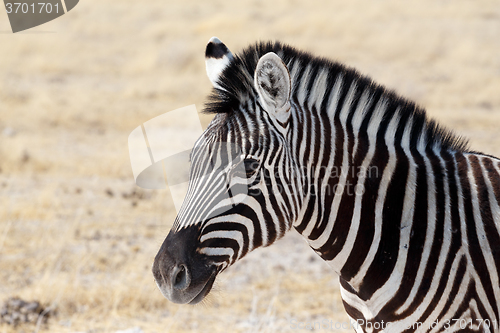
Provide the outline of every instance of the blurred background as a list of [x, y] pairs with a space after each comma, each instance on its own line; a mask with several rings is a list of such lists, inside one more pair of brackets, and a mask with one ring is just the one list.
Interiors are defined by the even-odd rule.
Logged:
[[[126, 140], [133, 129], [153, 117], [193, 103], [200, 112], [212, 86], [205, 74], [204, 49], [209, 37], [218, 36], [235, 54], [252, 42], [276, 39], [317, 55], [341, 61], [424, 106], [432, 117], [470, 139], [471, 148], [500, 157], [500, 1], [427, 0], [423, 1], [378, 0], [367, 1], [321, 0], [170, 1], [84, 0], [65, 16], [24, 32], [12, 34], [6, 12], [0, 9], [0, 234], [0, 332], [118, 332], [293, 332], [311, 322], [347, 322], [338, 291], [336, 276], [294, 231], [270, 248], [259, 249], [222, 274], [208, 299], [198, 306], [176, 305], [164, 299], [156, 288], [150, 269], [155, 255], [176, 215], [168, 190], [143, 191], [134, 184]], [[33, 310], [46, 312], [46, 320], [30, 323], [26, 314]], [[19, 325], [10, 325], [17, 312]], [[205, 127], [211, 117], [201, 116]], [[343, 331], [328, 327], [319, 330]]]

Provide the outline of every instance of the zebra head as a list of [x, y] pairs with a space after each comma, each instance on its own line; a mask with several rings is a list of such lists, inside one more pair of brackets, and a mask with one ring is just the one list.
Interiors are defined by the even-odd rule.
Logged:
[[199, 303], [212, 288], [216, 275], [257, 247], [269, 245], [284, 235], [291, 227], [296, 217], [300, 199], [292, 189], [300, 182], [287, 140], [292, 120], [291, 85], [290, 74], [284, 62], [273, 50], [274, 44], [269, 44], [261, 49], [259, 54], [253, 57], [233, 55], [221, 41], [214, 37], [209, 42], [206, 49], [206, 63], [208, 76], [215, 88], [205, 111], [216, 115], [191, 152], [190, 177], [187, 194], [177, 216], [173, 227], [161, 247], [154, 261], [153, 272], [156, 282], [164, 296], [175, 303]]

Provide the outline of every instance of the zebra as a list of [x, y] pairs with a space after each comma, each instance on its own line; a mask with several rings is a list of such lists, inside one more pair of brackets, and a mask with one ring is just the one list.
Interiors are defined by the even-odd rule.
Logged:
[[421, 107], [342, 64], [312, 55], [279, 42], [258, 42], [234, 56], [218, 38], [212, 37], [206, 48], [207, 74], [214, 87], [203, 111], [215, 116], [192, 150], [188, 192], [171, 229], [154, 260], [153, 275], [162, 294], [171, 302], [197, 304], [209, 293], [218, 274], [256, 248], [271, 245], [293, 227], [306, 239], [309, 245], [338, 275], [344, 308], [357, 332], [417, 332], [466, 331], [499, 332], [500, 206], [500, 159], [470, 150], [465, 139], [452, 133], [428, 117]]

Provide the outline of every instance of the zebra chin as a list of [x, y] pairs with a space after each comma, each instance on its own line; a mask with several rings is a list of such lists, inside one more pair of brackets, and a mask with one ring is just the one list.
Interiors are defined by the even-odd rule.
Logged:
[[208, 295], [211, 290], [218, 273], [218, 267], [209, 261], [207, 256], [196, 251], [196, 240], [199, 229], [190, 227], [176, 231], [171, 230], [155, 258], [152, 270], [156, 283], [162, 294], [170, 301], [179, 304], [196, 304], [200, 302]]

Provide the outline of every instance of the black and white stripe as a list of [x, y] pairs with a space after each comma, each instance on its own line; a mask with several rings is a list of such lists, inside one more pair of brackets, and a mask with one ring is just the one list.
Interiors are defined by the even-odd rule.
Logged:
[[[257, 247], [270, 245], [293, 227], [307, 239], [310, 245], [340, 276], [341, 293], [348, 316], [359, 323], [357, 331], [378, 332], [443, 331], [455, 331], [461, 327], [468, 331], [499, 331], [500, 319], [500, 162], [497, 158], [468, 150], [465, 142], [428, 119], [422, 109], [356, 72], [337, 63], [315, 57], [279, 43], [259, 43], [234, 57], [218, 39], [213, 39], [207, 48], [207, 70], [215, 88], [205, 111], [217, 114], [200, 141], [211, 143], [211, 150], [204, 156], [192, 156], [192, 179], [189, 192], [172, 232], [195, 226], [199, 231], [198, 251], [208, 256], [221, 271]], [[207, 166], [207, 160], [221, 160], [222, 166], [230, 160], [244, 167], [245, 176], [231, 175], [230, 170], [212, 173], [209, 178], [196, 177]], [[218, 200], [221, 196], [230, 198], [238, 186], [247, 186], [248, 190], [236, 202]], [[230, 143], [239, 148], [222, 154], [231, 158], [221, 158], [221, 143]], [[210, 63], [215, 59], [224, 59], [214, 71]], [[285, 91], [287, 79], [290, 83], [290, 92]]]

